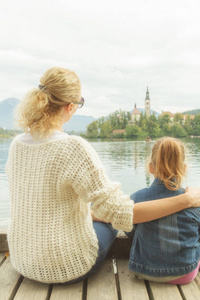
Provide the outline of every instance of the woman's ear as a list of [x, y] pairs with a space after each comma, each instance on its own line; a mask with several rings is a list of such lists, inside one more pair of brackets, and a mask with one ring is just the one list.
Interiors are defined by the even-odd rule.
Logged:
[[73, 108], [73, 104], [72, 103], [68, 104], [66, 107], [65, 105], [65, 109], [68, 115], [69, 114], [72, 112]]
[[151, 162], [149, 164], [149, 172], [152, 174], [154, 174], [154, 168]]
[[64, 122], [68, 122], [71, 118], [75, 112], [74, 106], [75, 105], [71, 103], [69, 104], [68, 105], [64, 107], [64, 112], [63, 110], [64, 114]]

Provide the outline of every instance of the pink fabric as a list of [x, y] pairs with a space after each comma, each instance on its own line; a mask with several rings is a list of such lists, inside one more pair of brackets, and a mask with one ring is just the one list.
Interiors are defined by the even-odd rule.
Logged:
[[191, 282], [193, 280], [194, 280], [197, 275], [198, 272], [200, 267], [200, 263], [199, 261], [198, 267], [196, 269], [189, 273], [178, 279], [177, 279], [170, 281], [164, 283], [177, 284], [187, 284]]

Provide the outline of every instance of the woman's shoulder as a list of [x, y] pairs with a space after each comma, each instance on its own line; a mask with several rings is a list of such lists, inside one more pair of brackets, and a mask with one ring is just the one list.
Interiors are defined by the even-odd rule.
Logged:
[[12, 140], [10, 145], [9, 150], [11, 150], [16, 143], [20, 140], [23, 135], [23, 133], [21, 134], [19, 134], [15, 136]]
[[83, 138], [79, 136], [71, 135], [70, 134], [68, 141], [71, 145], [75, 144], [75, 147], [79, 147], [77, 149], [88, 152], [92, 152], [96, 153], [96, 152], [92, 146], [91, 147], [90, 143]]
[[87, 144], [88, 143], [85, 139], [80, 136], [73, 135], [69, 135], [68, 138], [71, 142], [82, 144]]

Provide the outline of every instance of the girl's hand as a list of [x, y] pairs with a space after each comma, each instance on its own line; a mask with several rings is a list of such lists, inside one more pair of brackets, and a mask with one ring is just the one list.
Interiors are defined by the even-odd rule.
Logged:
[[190, 186], [186, 188], [185, 193], [188, 194], [190, 203], [191, 205], [191, 207], [200, 207], [200, 187], [190, 187]]

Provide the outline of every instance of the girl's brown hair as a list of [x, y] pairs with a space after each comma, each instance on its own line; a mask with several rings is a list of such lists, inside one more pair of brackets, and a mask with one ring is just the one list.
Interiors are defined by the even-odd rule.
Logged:
[[53, 67], [45, 72], [41, 78], [39, 87], [28, 92], [24, 99], [20, 103], [17, 108], [17, 119], [18, 124], [26, 133], [30, 132], [34, 139], [45, 138], [49, 136], [58, 126], [60, 123], [61, 114], [60, 114], [62, 107], [74, 101], [79, 101], [81, 86], [80, 81], [78, 77], [75, 72], [63, 68]]
[[151, 159], [151, 163], [154, 169], [154, 173], [159, 179], [163, 181], [167, 189], [172, 190], [177, 190], [181, 185], [182, 180], [185, 175], [185, 149], [183, 144], [180, 140], [170, 137], [166, 137], [159, 139], [153, 147], [152, 152]]

